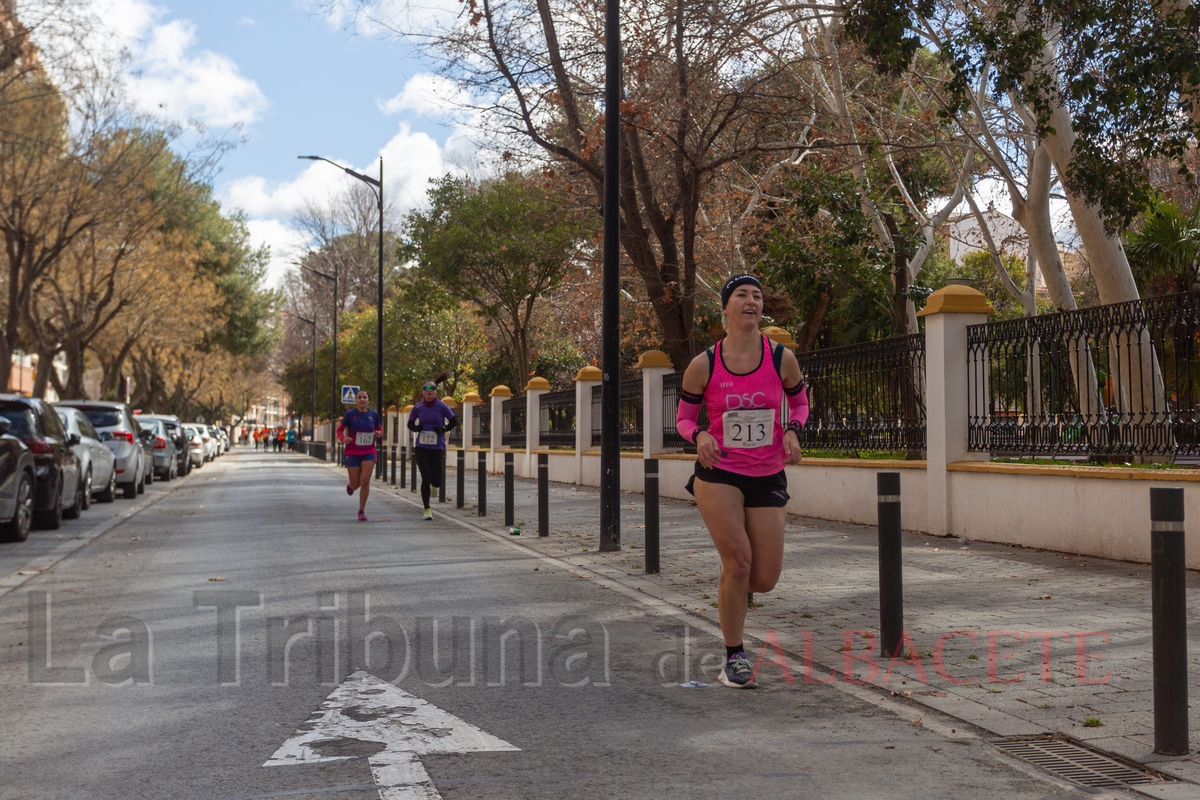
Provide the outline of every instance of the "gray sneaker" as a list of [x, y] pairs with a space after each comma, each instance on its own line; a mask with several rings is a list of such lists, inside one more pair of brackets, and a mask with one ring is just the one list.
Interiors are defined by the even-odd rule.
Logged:
[[721, 683], [731, 688], [746, 689], [757, 688], [757, 684], [751, 679], [753, 669], [751, 664], [743, 652], [739, 652], [728, 658], [718, 678]]

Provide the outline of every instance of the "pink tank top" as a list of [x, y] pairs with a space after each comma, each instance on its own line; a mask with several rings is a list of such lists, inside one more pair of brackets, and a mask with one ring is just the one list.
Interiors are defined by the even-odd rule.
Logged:
[[[749, 476], [758, 477], [777, 473], [784, 468], [783, 430], [780, 418], [783, 390], [783, 383], [773, 364], [770, 339], [762, 335], [762, 357], [756, 370], [744, 375], [729, 372], [722, 361], [722, 341], [716, 344], [712, 372], [704, 394], [707, 413], [710, 424], [707, 432], [715, 437], [721, 450], [717, 468]], [[726, 446], [725, 435], [727, 427], [739, 443], [753, 445], [748, 447]], [[745, 420], [724, 420], [726, 411], [735, 411]], [[766, 423], [764, 414], [755, 415], [744, 412], [756, 410], [770, 410], [770, 422]], [[764, 440], [768, 423], [770, 427], [769, 443], [755, 444]]]

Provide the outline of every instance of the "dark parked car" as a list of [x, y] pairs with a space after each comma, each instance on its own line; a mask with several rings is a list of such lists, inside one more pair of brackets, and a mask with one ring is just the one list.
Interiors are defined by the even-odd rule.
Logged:
[[178, 448], [175, 438], [168, 431], [164, 422], [160, 419], [150, 417], [146, 415], [136, 415], [135, 418], [142, 430], [152, 432], [150, 437], [153, 469], [156, 477], [164, 481], [171, 481], [176, 477], [178, 469]]
[[35, 467], [32, 454], [22, 441], [9, 433], [12, 422], [0, 415], [0, 541], [19, 542], [27, 538], [31, 527], [34, 510], [35, 492]]
[[[184, 476], [190, 472], [190, 461], [188, 449], [188, 439], [184, 437], [183, 424], [177, 416], [164, 414], [137, 414], [135, 417], [142, 426], [144, 420], [154, 420], [162, 423], [166, 431], [166, 437], [174, 452], [175, 464], [175, 475]], [[155, 446], [155, 469], [159, 471], [159, 478], [170, 479], [164, 474], [160, 460], [160, 449], [156, 441]]]
[[60, 528], [62, 517], [75, 518], [83, 511], [82, 495], [83, 487], [77, 459], [72, 448], [81, 441], [78, 436], [68, 436], [55, 410], [42, 399], [0, 394], [0, 414], [11, 421], [10, 433], [21, 440], [32, 453], [35, 466], [35, 510], [34, 523], [40, 527], [51, 529]]

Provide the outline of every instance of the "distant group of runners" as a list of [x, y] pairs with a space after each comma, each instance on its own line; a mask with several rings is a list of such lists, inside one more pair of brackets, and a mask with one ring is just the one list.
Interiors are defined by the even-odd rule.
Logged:
[[[721, 310], [726, 336], [691, 361], [684, 374], [676, 422], [679, 435], [696, 445], [697, 462], [686, 488], [694, 497], [721, 560], [718, 611], [726, 654], [719, 681], [732, 688], [756, 688], [742, 638], [750, 594], [771, 591], [781, 575], [784, 547], [785, 507], [789, 501], [785, 465], [801, 461], [799, 435], [808, 418], [809, 406], [803, 376], [794, 353], [761, 333], [764, 291], [754, 275], [742, 274], [731, 277], [721, 289]], [[416, 436], [413, 458], [420, 473], [424, 520], [432, 520], [431, 489], [440, 487], [445, 467], [445, 434], [458, 424], [453, 411], [437, 397], [437, 383], [423, 384], [421, 400], [412, 407], [407, 426]], [[359, 391], [355, 408], [347, 412], [336, 429], [339, 440], [345, 443], [345, 464], [348, 474], [347, 495], [359, 491], [358, 519], [363, 521], [382, 423], [378, 413], [370, 408], [367, 392]], [[706, 429], [697, 425], [702, 405], [710, 421]], [[786, 423], [780, 418], [785, 396], [789, 412]]]
[[273, 447], [275, 452], [282, 452], [296, 442], [296, 429], [274, 428], [265, 427], [254, 431], [251, 435], [253, 439], [255, 449], [258, 450], [260, 445], [265, 452]]

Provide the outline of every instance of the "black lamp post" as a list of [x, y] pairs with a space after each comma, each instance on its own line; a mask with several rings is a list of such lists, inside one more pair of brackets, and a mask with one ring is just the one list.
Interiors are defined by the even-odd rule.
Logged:
[[379, 216], [377, 322], [377, 363], [376, 404], [382, 415], [383, 391], [383, 309], [384, 287], [383, 262], [383, 233], [384, 223], [383, 214], [384, 200], [382, 184], [383, 176], [383, 164], [381, 156], [379, 164], [379, 176], [378, 180], [362, 174], [320, 156], [299, 156], [300, 159], [324, 161], [341, 169], [347, 174], [371, 186], [377, 200]]
[[338, 315], [338, 283], [337, 270], [331, 275], [307, 266], [301, 265], [303, 269], [332, 282], [333, 287], [332, 338], [332, 371], [330, 453], [332, 452], [335, 439], [335, 432], [336, 422], [339, 417], [338, 410], [340, 396], [337, 377], [337, 339], [338, 327], [337, 323]]
[[315, 442], [315, 417], [316, 395], [316, 339], [317, 335], [316, 322], [294, 313], [290, 312], [283, 312], [300, 321], [310, 324], [312, 328], [312, 389], [310, 421], [310, 435]]
[[620, 336], [619, 289], [620, 245], [620, 105], [622, 93], [620, 25], [620, 0], [606, 0], [605, 99], [605, 146], [603, 192], [602, 363], [601, 426], [601, 512], [600, 551], [620, 551]]

